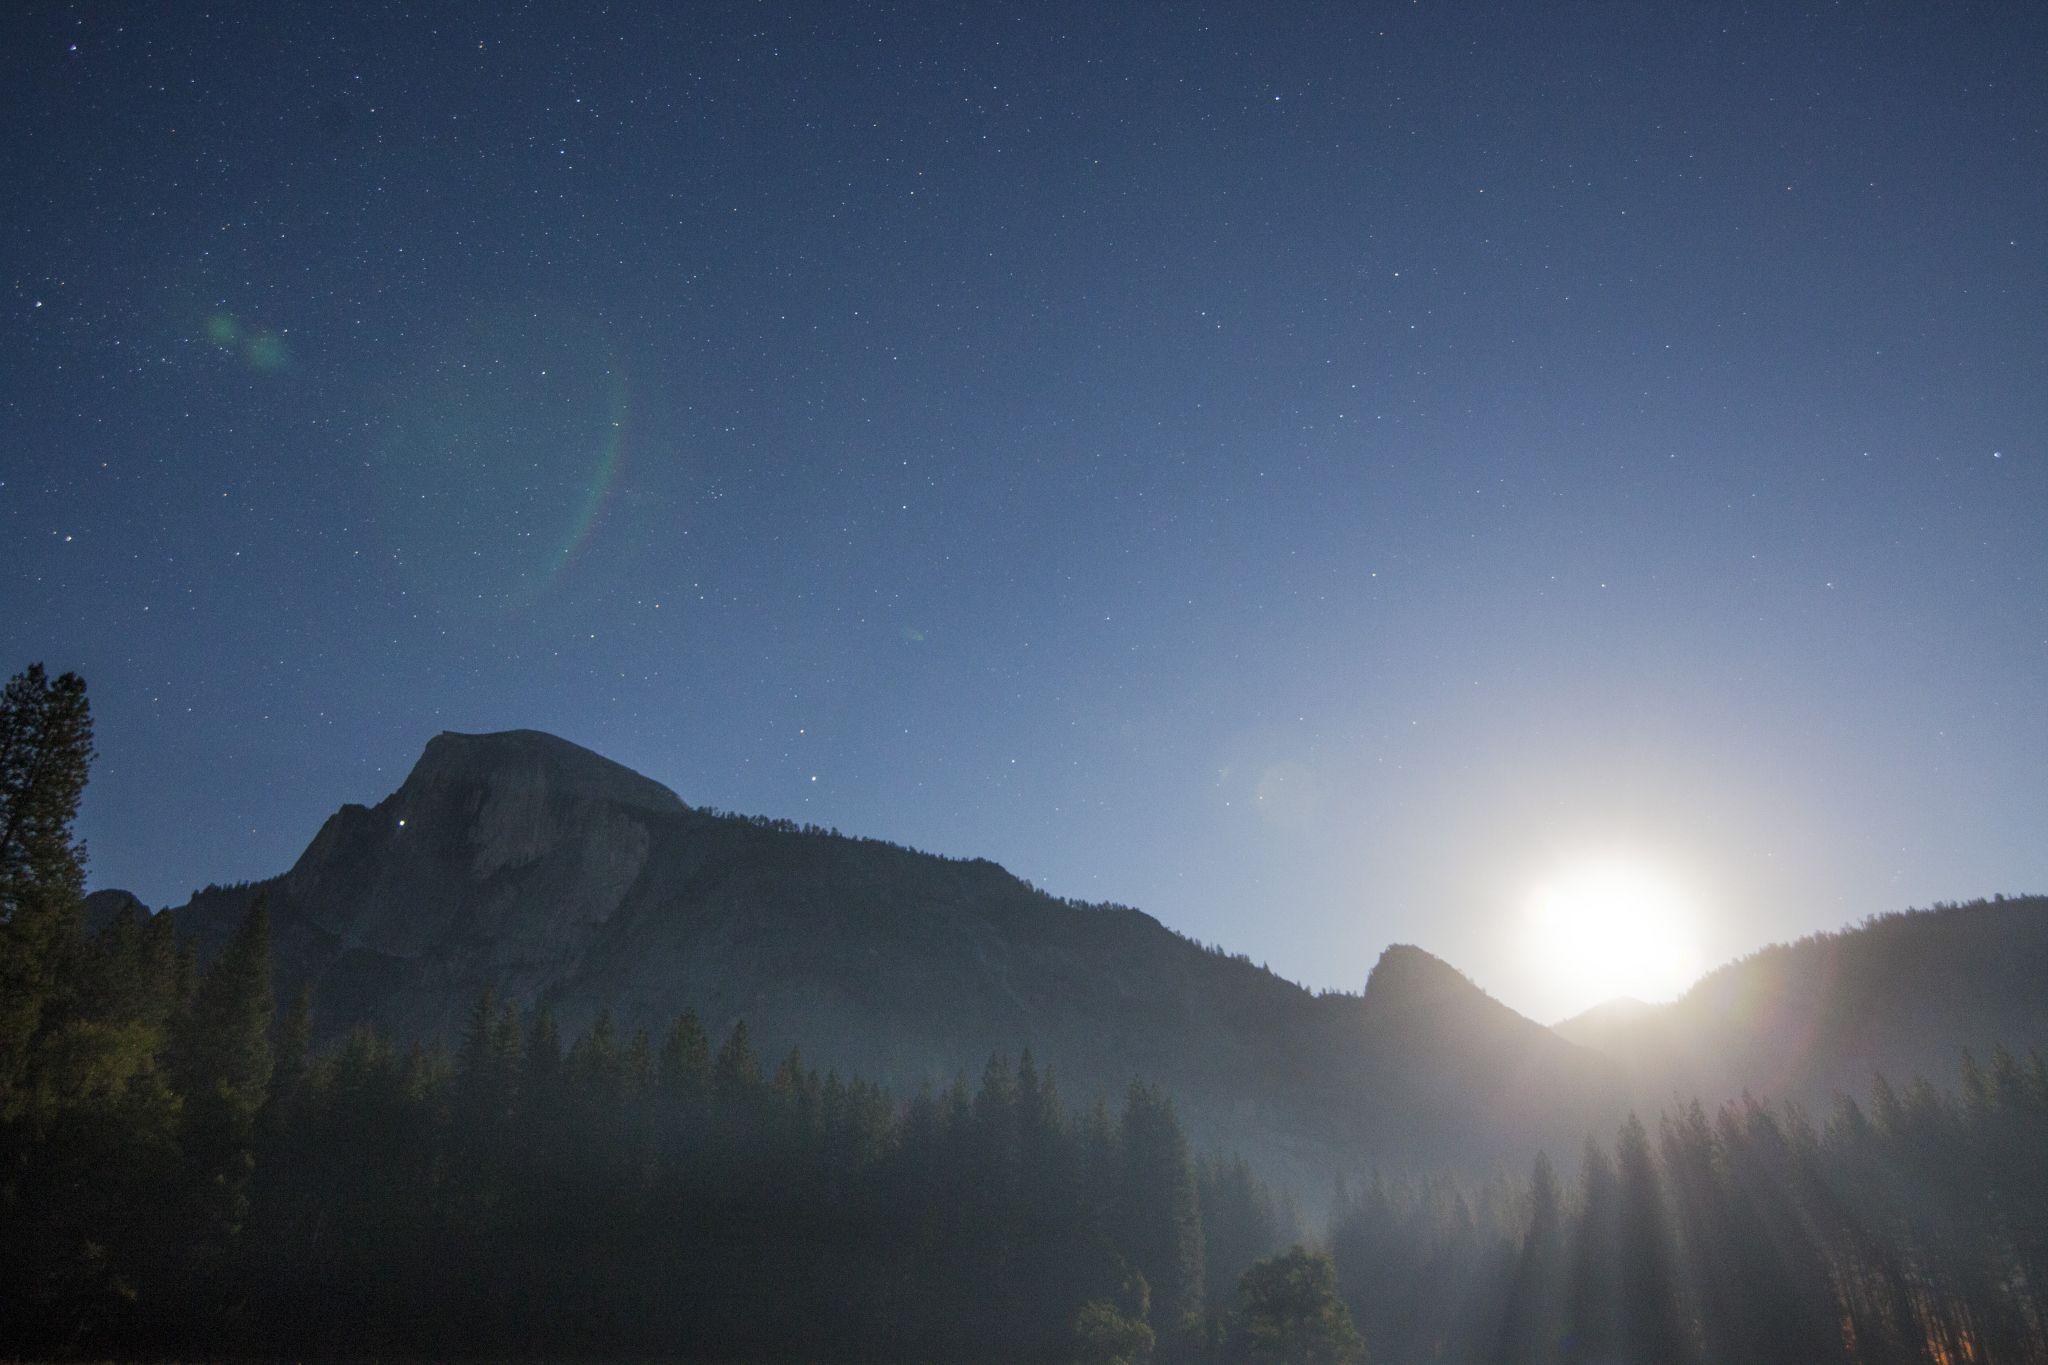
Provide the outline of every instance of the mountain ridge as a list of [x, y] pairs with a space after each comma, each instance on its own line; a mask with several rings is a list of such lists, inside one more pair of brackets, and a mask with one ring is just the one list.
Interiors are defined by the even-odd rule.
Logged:
[[1617, 1010], [1613, 1001], [1556, 1025], [1558, 1034], [1610, 1057], [1625, 1070], [1638, 1097], [1681, 1091], [1712, 1104], [1747, 1094], [1824, 1109], [1839, 1094], [1861, 1096], [1881, 1072], [1896, 1086], [1920, 1076], [1946, 1087], [1956, 1078], [1966, 1050], [1981, 1059], [2001, 1044], [2019, 1053], [2048, 1044], [2048, 995], [2038, 985], [2048, 978], [2048, 896], [1999, 896], [1986, 900], [1874, 915], [1859, 924], [1761, 948], [1708, 972], [1675, 1001]]
[[[1054, 898], [986, 859], [953, 858], [784, 821], [695, 808], [667, 788], [566, 740], [529, 730], [434, 736], [400, 787], [372, 806], [342, 805], [282, 875], [235, 887], [209, 887], [169, 913], [204, 953], [226, 939], [259, 895], [269, 900], [280, 991], [311, 986], [321, 1037], [369, 1023], [404, 1039], [452, 1041], [483, 989], [524, 1010], [548, 1007], [572, 1033], [608, 1011], [620, 1027], [658, 1033], [685, 1008], [719, 1032], [743, 1018], [768, 1054], [799, 1046], [815, 1062], [907, 1090], [977, 1072], [990, 1055], [1031, 1049], [1081, 1102], [1142, 1078], [1168, 1087], [1205, 1145], [1244, 1152], [1304, 1190], [1371, 1170], [1519, 1165], [1541, 1148], [1563, 1156], [1632, 1106], [1652, 1114], [1681, 1092], [1712, 1102], [1745, 1093], [1823, 1103], [1834, 1090], [1861, 1091], [1873, 1070], [1952, 1077], [1961, 1040], [2048, 1042], [2040, 1009], [1978, 1019], [1926, 1000], [1983, 980], [1997, 999], [2029, 998], [2016, 982], [2048, 966], [2048, 900], [2005, 902], [2003, 931], [1986, 936], [1932, 912], [1880, 917], [1858, 928], [1768, 948], [1711, 972], [1672, 1005], [1614, 1001], [1548, 1028], [1494, 999], [1449, 963], [1412, 944], [1390, 944], [1357, 992], [1313, 992], [1243, 958], [1195, 943], [1140, 910]], [[1924, 940], [1874, 996], [1869, 985], [1872, 933]], [[100, 890], [89, 913], [105, 919], [133, 898]], [[1886, 1024], [1884, 1007], [1901, 1001], [1912, 1026]]]
[[374, 806], [345, 805], [327, 819], [289, 870], [265, 881], [204, 891], [168, 914], [206, 950], [224, 940], [259, 894], [268, 899], [281, 994], [310, 985], [323, 1038], [367, 1022], [403, 1038], [452, 1041], [483, 988], [524, 1010], [547, 1006], [571, 1032], [609, 1010], [620, 1027], [658, 1032], [685, 1007], [718, 1031], [744, 1017], [764, 1053], [800, 1046], [812, 1061], [907, 1089], [977, 1072], [990, 1055], [1031, 1049], [1075, 1100], [1116, 1093], [1133, 1078], [1165, 1085], [1206, 1145], [1241, 1151], [1319, 1195], [1336, 1177], [1451, 1158], [1477, 1168], [1525, 1162], [1540, 1144], [1562, 1149], [1614, 1115], [1620, 1092], [1613, 1065], [1512, 1012], [1440, 960], [1405, 944], [1384, 954], [1361, 994], [1312, 992], [1244, 959], [1202, 947], [1132, 907], [1085, 905], [1046, 894], [985, 859], [954, 859], [796, 824], [713, 812], [570, 742], [535, 731], [436, 735], [402, 785]]

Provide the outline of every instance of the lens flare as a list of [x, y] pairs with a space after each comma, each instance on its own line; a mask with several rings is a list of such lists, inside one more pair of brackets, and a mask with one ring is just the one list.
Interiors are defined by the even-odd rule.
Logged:
[[634, 420], [629, 376], [604, 329], [533, 309], [459, 320], [389, 366], [387, 386], [375, 392], [374, 438], [365, 463], [376, 504], [375, 527], [385, 561], [410, 594], [439, 610], [510, 618], [536, 608], [577, 579], [577, 566], [618, 519]]
[[613, 374], [610, 380], [608, 395], [608, 425], [599, 456], [567, 537], [554, 560], [549, 576], [558, 575], [583, 552], [593, 538], [616, 491], [625, 457], [627, 425], [629, 413], [627, 387], [623, 377]]
[[220, 349], [235, 352], [248, 368], [259, 373], [275, 373], [286, 368], [289, 356], [282, 334], [271, 329], [255, 326], [232, 314], [219, 311], [205, 318], [202, 328], [207, 340]]

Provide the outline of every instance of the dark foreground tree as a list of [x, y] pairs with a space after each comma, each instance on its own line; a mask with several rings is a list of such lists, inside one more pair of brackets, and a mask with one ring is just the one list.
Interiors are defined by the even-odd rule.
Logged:
[[51, 681], [40, 664], [32, 664], [0, 690], [0, 1117], [22, 1104], [34, 1041], [59, 993], [69, 939], [75, 935], [84, 874], [84, 850], [71, 830], [93, 755], [91, 718], [84, 681], [70, 672]]
[[1127, 1313], [1111, 1300], [1093, 1299], [1084, 1303], [1077, 1312], [1074, 1325], [1074, 1357], [1079, 1365], [1141, 1365], [1152, 1358], [1156, 1342], [1155, 1335], [1142, 1313]]
[[1150, 1286], [1154, 1323], [1167, 1343], [1176, 1345], [1199, 1334], [1203, 1270], [1203, 1243], [1194, 1166], [1171, 1102], [1157, 1087], [1134, 1083], [1127, 1093], [1122, 1125], [1123, 1177], [1119, 1223], [1131, 1246], [1130, 1260]]
[[1245, 1271], [1239, 1282], [1239, 1305], [1229, 1352], [1231, 1360], [1268, 1365], [1349, 1365], [1366, 1360], [1364, 1346], [1336, 1289], [1336, 1270], [1329, 1257], [1297, 1248], [1259, 1262]]

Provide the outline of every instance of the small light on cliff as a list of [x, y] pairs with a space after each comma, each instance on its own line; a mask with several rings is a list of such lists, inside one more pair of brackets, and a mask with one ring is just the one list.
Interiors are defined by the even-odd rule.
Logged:
[[407, 823], [404, 818], [401, 818], [397, 821], [398, 827], [403, 828]]

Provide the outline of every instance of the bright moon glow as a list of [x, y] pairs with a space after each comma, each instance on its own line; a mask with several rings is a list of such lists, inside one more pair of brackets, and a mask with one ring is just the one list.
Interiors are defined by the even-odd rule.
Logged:
[[1603, 859], [1570, 866], [1534, 892], [1529, 901], [1529, 925], [1535, 960], [1559, 988], [1591, 1004], [1622, 995], [1651, 1001], [1676, 997], [1696, 979], [1700, 969], [1693, 908], [1679, 886], [1653, 868], [1624, 859]]

